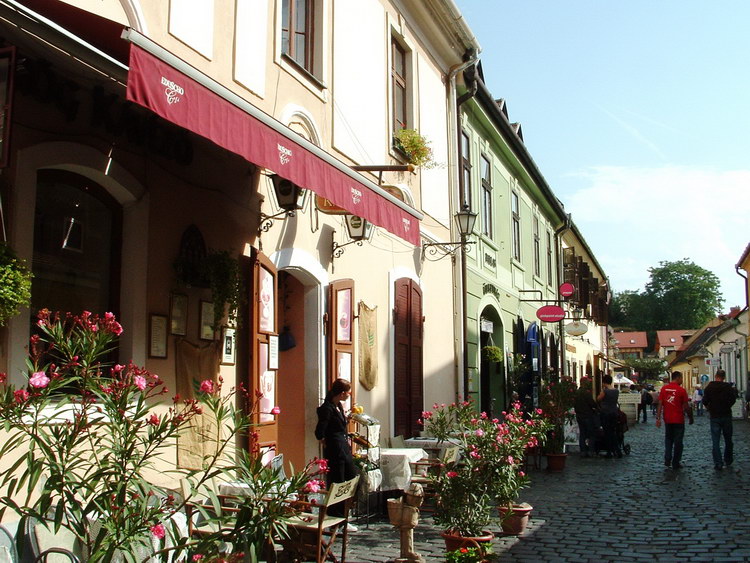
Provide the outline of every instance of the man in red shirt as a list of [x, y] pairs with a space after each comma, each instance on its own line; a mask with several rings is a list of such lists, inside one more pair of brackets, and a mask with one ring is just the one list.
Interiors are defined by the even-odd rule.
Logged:
[[665, 422], [665, 465], [674, 469], [682, 468], [681, 460], [683, 449], [683, 440], [685, 428], [684, 419], [687, 414], [689, 420], [689, 424], [693, 424], [693, 416], [687, 393], [682, 386], [682, 373], [676, 370], [671, 376], [671, 383], [663, 386], [659, 394], [656, 426], [661, 427], [662, 414]]

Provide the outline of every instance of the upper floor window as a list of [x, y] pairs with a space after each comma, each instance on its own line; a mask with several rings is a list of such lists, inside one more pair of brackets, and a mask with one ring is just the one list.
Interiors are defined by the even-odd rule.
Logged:
[[521, 260], [520, 221], [520, 206], [519, 197], [516, 192], [512, 192], [511, 197], [512, 227], [512, 254], [514, 259], [519, 261]]
[[407, 128], [408, 101], [407, 94], [407, 52], [395, 37], [392, 37], [391, 42], [392, 53], [391, 62], [392, 98], [393, 114], [393, 132]]
[[487, 157], [482, 154], [481, 161], [482, 200], [482, 230], [483, 234], [491, 238], [493, 235], [493, 229], [492, 212], [493, 208], [492, 203], [491, 165]]
[[314, 0], [282, 0], [282, 31], [281, 46], [282, 54], [290, 58], [301, 67], [311, 74], [314, 73], [313, 65], [314, 55]]
[[471, 210], [471, 167], [470, 140], [468, 134], [462, 131], [461, 144], [462, 153], [461, 155], [462, 159], [461, 166], [462, 179], [461, 208], [466, 207]]
[[533, 220], [533, 238], [534, 260], [534, 274], [537, 276], [541, 276], [541, 255], [540, 230], [539, 219], [536, 215]]
[[546, 234], [547, 242], [547, 279], [548, 285], [552, 286], [554, 282], [553, 269], [553, 256], [552, 235], [548, 230]]

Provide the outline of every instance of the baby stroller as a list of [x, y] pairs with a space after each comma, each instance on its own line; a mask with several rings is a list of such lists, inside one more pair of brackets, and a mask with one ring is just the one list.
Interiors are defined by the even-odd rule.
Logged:
[[[629, 429], [627, 419], [627, 415], [620, 409], [618, 409], [617, 417], [614, 429], [615, 438], [616, 452], [620, 453], [619, 458], [623, 452], [626, 456], [631, 453], [631, 446], [625, 442], [625, 434]], [[607, 447], [603, 429], [600, 426], [597, 430], [594, 452], [598, 455], [602, 452], [607, 453]]]

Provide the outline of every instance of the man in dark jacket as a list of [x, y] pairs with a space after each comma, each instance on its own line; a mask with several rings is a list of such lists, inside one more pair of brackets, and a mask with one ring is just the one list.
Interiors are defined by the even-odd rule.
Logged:
[[595, 450], [595, 441], [597, 429], [599, 425], [598, 411], [596, 403], [593, 397], [591, 380], [585, 376], [581, 381], [581, 387], [577, 390], [575, 398], [574, 408], [579, 429], [579, 447], [581, 457], [590, 457]]
[[[733, 431], [731, 407], [735, 403], [737, 395], [733, 386], [725, 381], [725, 370], [718, 369], [715, 375], [715, 379], [706, 386], [703, 396], [703, 403], [710, 415], [710, 425], [713, 448], [712, 452], [715, 469], [721, 470], [723, 465], [730, 466], [733, 461], [733, 446], [732, 435]], [[724, 450], [723, 459], [720, 445], [720, 438], [723, 434], [724, 440]]]

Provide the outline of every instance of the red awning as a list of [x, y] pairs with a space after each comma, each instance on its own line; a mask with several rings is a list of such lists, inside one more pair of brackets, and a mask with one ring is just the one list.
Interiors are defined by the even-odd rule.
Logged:
[[145, 107], [167, 120], [206, 138], [252, 163], [270, 170], [304, 188], [309, 189], [355, 215], [360, 216], [415, 245], [420, 245], [419, 214], [398, 205], [368, 185], [352, 176], [303, 145], [304, 141], [293, 140], [294, 133], [283, 134], [284, 126], [264, 114], [261, 120], [137, 45], [132, 43], [127, 88], [127, 99]]

